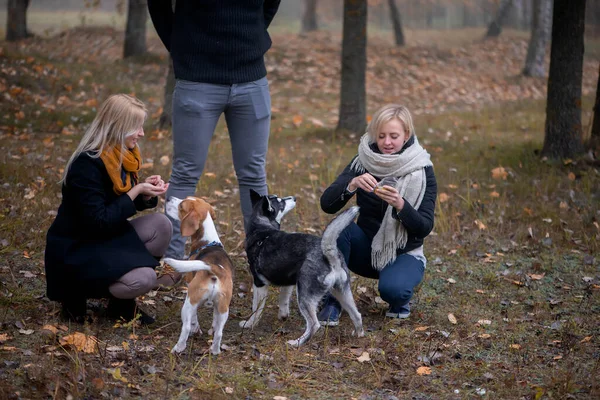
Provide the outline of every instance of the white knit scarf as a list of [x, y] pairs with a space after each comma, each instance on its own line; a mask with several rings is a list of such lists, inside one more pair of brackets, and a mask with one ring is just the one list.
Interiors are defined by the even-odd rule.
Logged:
[[[397, 178], [396, 188], [401, 196], [416, 209], [420, 206], [426, 187], [426, 178], [424, 168], [432, 165], [429, 153], [422, 148], [415, 135], [413, 144], [408, 147], [400, 154], [383, 154], [375, 152], [370, 148], [371, 141], [368, 133], [362, 136], [358, 149], [358, 156], [350, 167], [359, 174], [367, 172], [378, 178], [382, 178], [390, 176]], [[392, 217], [393, 207], [388, 206], [380, 227], [372, 242], [372, 264], [374, 268], [380, 271], [391, 261], [395, 258], [397, 249], [406, 247], [408, 234], [402, 223]]]

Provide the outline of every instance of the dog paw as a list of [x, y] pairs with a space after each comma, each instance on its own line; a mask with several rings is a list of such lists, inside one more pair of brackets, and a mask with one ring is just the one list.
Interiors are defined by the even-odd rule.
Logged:
[[214, 355], [219, 355], [221, 353], [220, 346], [218, 346], [212, 345], [210, 351], [211, 354]]
[[171, 351], [171, 353], [180, 353], [184, 351], [186, 347], [186, 345], [184, 342], [183, 344], [177, 343], [173, 348]]
[[192, 325], [191, 328], [191, 332], [195, 334], [202, 334], [202, 331], [199, 325]]
[[213, 336], [214, 330], [215, 329], [211, 327], [208, 332], [209, 337], [210, 336]]
[[282, 321], [287, 320], [289, 316], [289, 311], [285, 312], [281, 312], [281, 310], [278, 314], [278, 319]]
[[297, 338], [296, 340], [289, 340], [288, 339], [287, 344], [293, 347], [298, 348], [300, 346], [300, 342]]
[[353, 334], [360, 338], [360, 337], [364, 337], [365, 335], [364, 329], [361, 328], [361, 329], [357, 331], [356, 329], [353, 333]]
[[255, 324], [250, 320], [246, 320], [248, 321], [240, 321], [239, 326], [244, 329], [253, 329]]

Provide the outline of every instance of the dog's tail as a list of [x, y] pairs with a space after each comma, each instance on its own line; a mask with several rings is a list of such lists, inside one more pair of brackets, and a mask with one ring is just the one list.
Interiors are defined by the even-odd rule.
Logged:
[[359, 211], [359, 206], [353, 206], [336, 217], [330, 223], [325, 230], [322, 237], [321, 246], [323, 253], [328, 260], [332, 268], [341, 268], [341, 261], [339, 257], [339, 251], [337, 245], [337, 240], [342, 231], [354, 220]]
[[173, 267], [177, 272], [184, 273], [193, 272], [202, 270], [211, 271], [211, 266], [203, 261], [199, 260], [177, 260], [170, 258], [165, 258], [163, 261]]

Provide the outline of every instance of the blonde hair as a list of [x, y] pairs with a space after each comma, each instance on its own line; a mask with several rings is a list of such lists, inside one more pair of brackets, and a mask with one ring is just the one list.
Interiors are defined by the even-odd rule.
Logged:
[[376, 142], [380, 127], [384, 124], [394, 119], [399, 119], [408, 135], [407, 140], [415, 134], [415, 131], [411, 114], [407, 107], [395, 104], [389, 104], [382, 107], [376, 111], [367, 127], [367, 132], [369, 135], [371, 142]]
[[71, 156], [66, 165], [63, 176], [60, 182], [65, 183], [68, 172], [74, 160], [82, 153], [89, 152], [92, 158], [98, 158], [104, 149], [115, 146], [121, 146], [122, 153], [125, 149], [125, 139], [134, 134], [142, 127], [147, 116], [147, 109], [143, 102], [136, 98], [125, 94], [116, 94], [111, 96], [104, 101], [93, 121], [83, 136], [77, 148]]

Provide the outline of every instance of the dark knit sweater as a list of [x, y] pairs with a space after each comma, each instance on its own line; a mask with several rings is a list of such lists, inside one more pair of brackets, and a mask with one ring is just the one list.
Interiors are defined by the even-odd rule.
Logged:
[[264, 61], [264, 55], [271, 45], [271, 40], [267, 30], [280, 4], [280, 0], [177, 0], [174, 13], [169, 0], [148, 0], [148, 9], [157, 33], [171, 55], [176, 78], [195, 82], [219, 84], [231, 84], [255, 81], [267, 75]]

